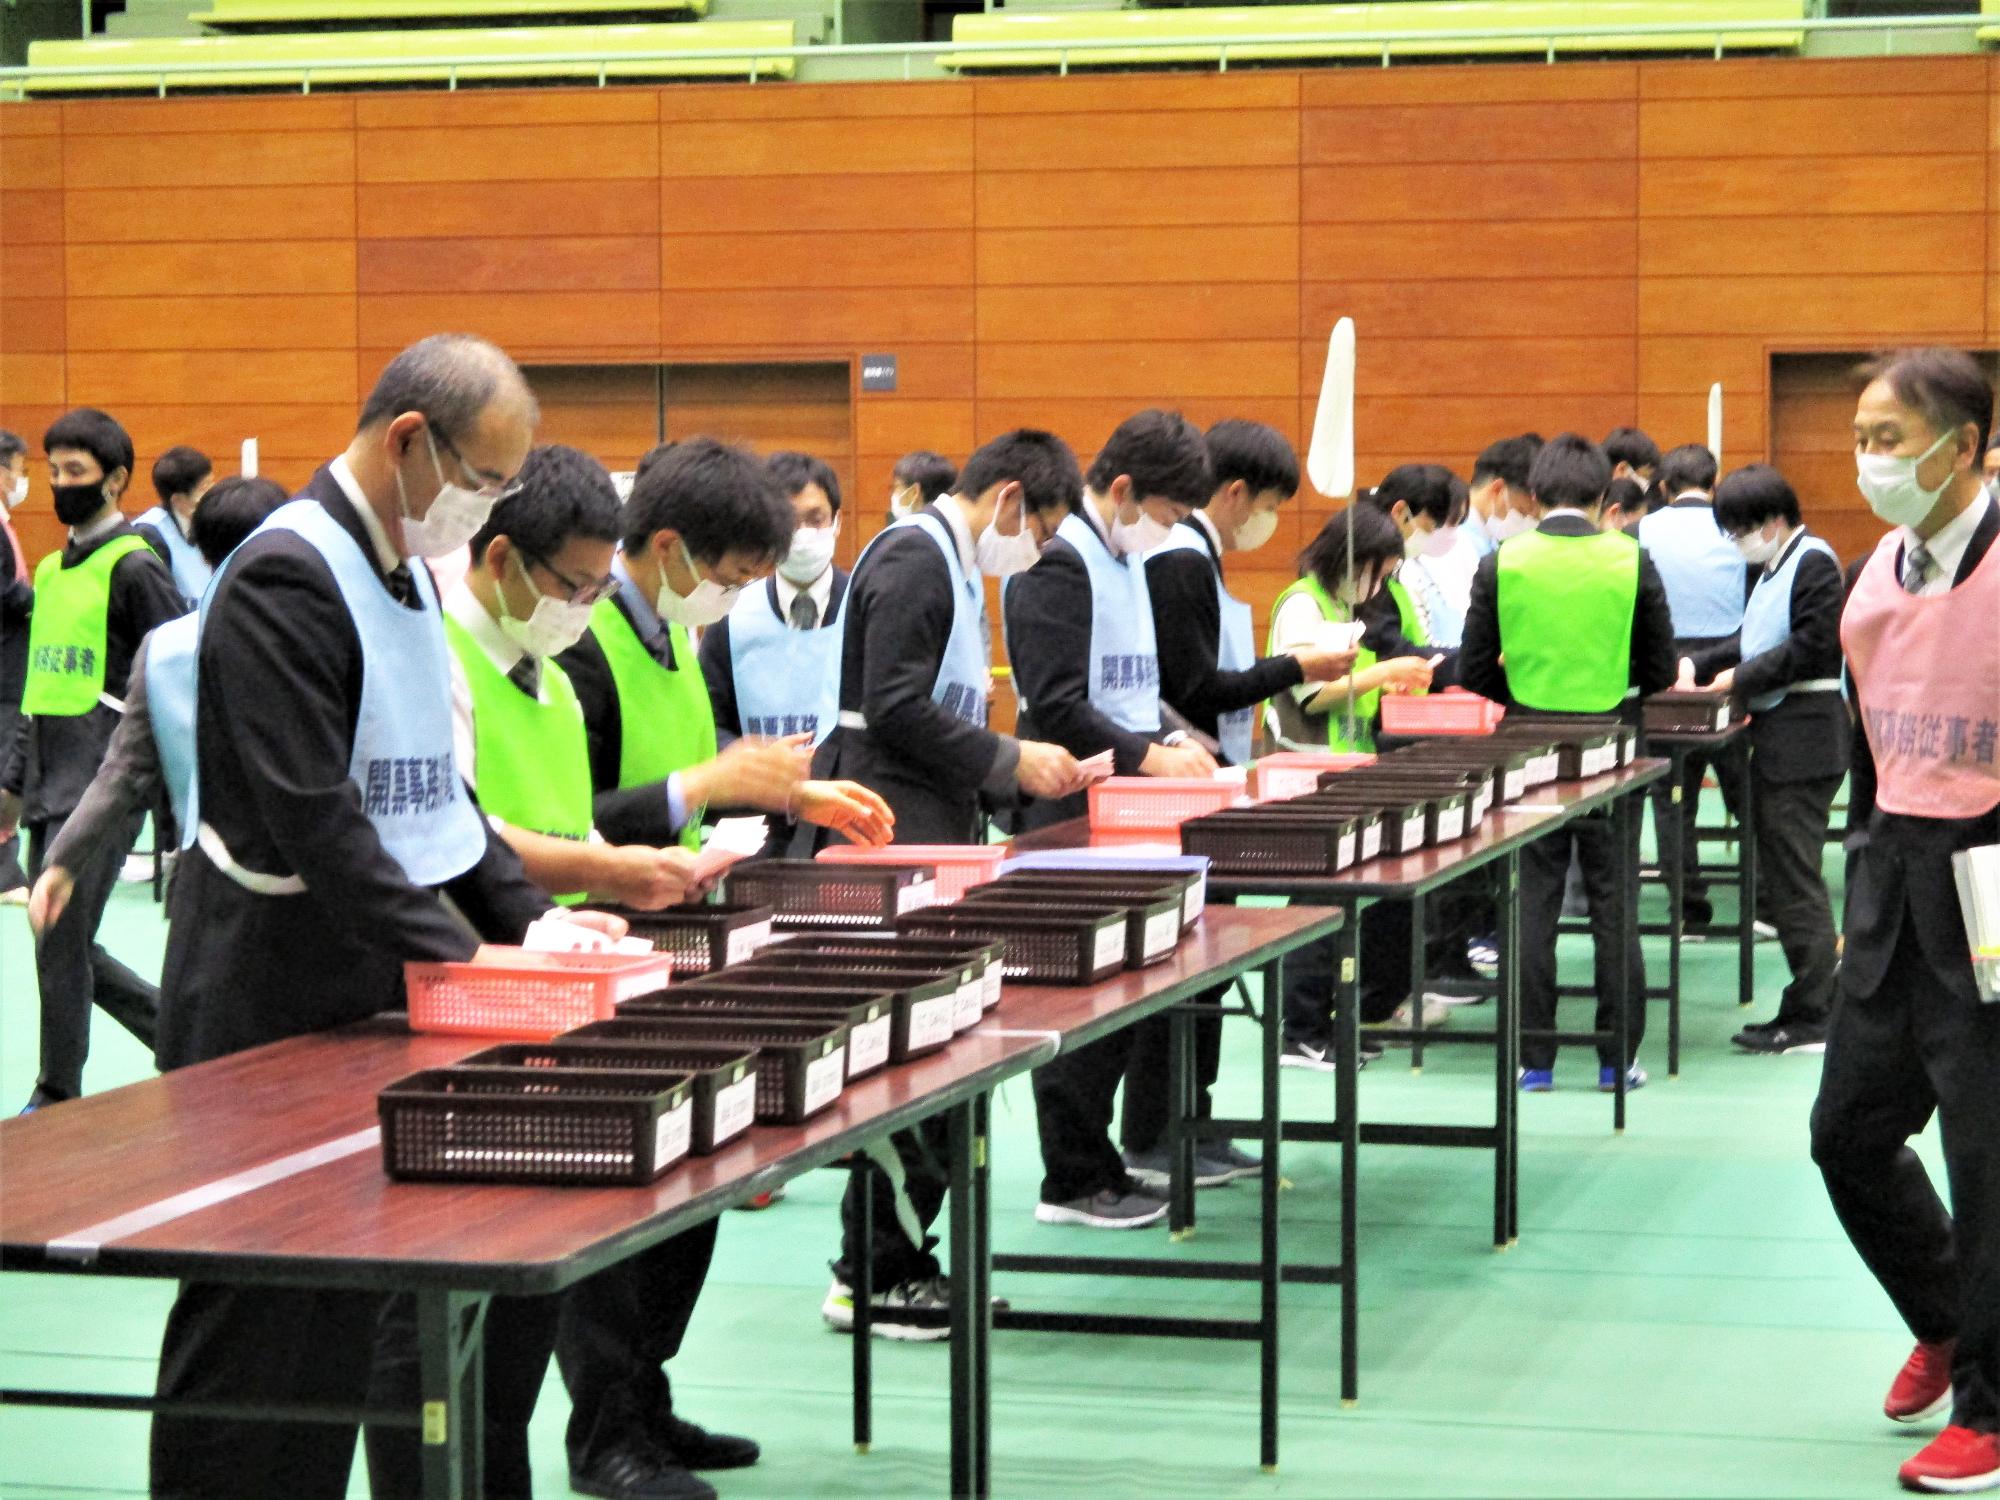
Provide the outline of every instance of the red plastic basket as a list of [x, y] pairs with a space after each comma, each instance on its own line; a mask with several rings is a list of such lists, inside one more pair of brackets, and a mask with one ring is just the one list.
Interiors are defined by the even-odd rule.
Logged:
[[546, 953], [504, 948], [504, 962], [405, 964], [409, 1025], [416, 1031], [546, 1040], [575, 1027], [613, 1017], [619, 1004], [667, 988], [672, 966], [671, 955]]
[[1195, 778], [1112, 777], [1089, 788], [1089, 824], [1093, 830], [1124, 831], [1173, 831], [1187, 820], [1223, 810], [1234, 804], [1243, 794], [1242, 783]]
[[936, 869], [936, 895], [939, 903], [955, 901], [968, 890], [993, 879], [1009, 852], [1005, 845], [951, 845], [894, 843], [873, 850], [856, 845], [833, 845], [819, 851], [816, 858], [823, 862], [873, 865], [930, 866]]
[[1385, 694], [1381, 701], [1381, 729], [1386, 734], [1397, 736], [1439, 735], [1444, 734], [1487, 735], [1499, 726], [1506, 712], [1501, 705], [1464, 689], [1448, 688], [1433, 694]]
[[1310, 794], [1318, 789], [1320, 775], [1371, 764], [1376, 760], [1372, 754], [1317, 752], [1279, 751], [1262, 756], [1249, 768], [1248, 795], [1256, 802], [1279, 801]]

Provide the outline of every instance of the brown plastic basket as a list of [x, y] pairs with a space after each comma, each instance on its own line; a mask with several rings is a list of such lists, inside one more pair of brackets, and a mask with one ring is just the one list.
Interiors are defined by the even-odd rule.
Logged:
[[889, 1062], [895, 998], [884, 987], [859, 983], [835, 988], [801, 982], [784, 984], [765, 976], [748, 976], [732, 982], [728, 977], [737, 971], [725, 971], [673, 989], [635, 1008], [641, 1013], [712, 1011], [837, 1023], [847, 1027], [846, 1080], [853, 1082], [878, 1070]]
[[977, 1017], [984, 981], [978, 972], [967, 966], [940, 967], [920, 960], [903, 965], [832, 955], [772, 955], [717, 977], [746, 984], [858, 990], [888, 994], [892, 1003], [887, 1060], [896, 1064], [942, 1049], [956, 1033], [961, 1006], [969, 1006]]
[[1357, 788], [1326, 791], [1291, 805], [1298, 814], [1317, 812], [1374, 817], [1379, 823], [1379, 835], [1357, 850], [1357, 863], [1379, 855], [1400, 856], [1414, 853], [1433, 840], [1434, 813], [1425, 798]]
[[[1181, 833], [1183, 853], [1209, 857], [1213, 874], [1251, 877], [1330, 876], [1346, 869], [1361, 857], [1363, 826], [1371, 815], [1328, 810], [1323, 814], [1297, 813], [1289, 817], [1278, 817], [1237, 809], [1182, 824]], [[1298, 807], [1295, 802], [1269, 805], [1271, 809]]]
[[1126, 919], [1126, 968], [1141, 969], [1172, 958], [1184, 930], [1182, 926], [1182, 892], [1175, 890], [1151, 898], [1118, 896], [1103, 890], [1080, 892], [1059, 889], [1002, 889], [994, 886], [969, 895], [960, 904], [975, 904], [1036, 913], [1070, 910], [1119, 912]]
[[[755, 1118], [756, 1072], [754, 1051], [743, 1048], [658, 1044], [581, 1037], [574, 1033], [547, 1042], [502, 1044], [461, 1060], [458, 1066], [655, 1071], [670, 1071], [690, 1075], [693, 1107], [690, 1153], [704, 1156], [750, 1127]], [[592, 1024], [616, 1027], [616, 1021]]]
[[772, 859], [746, 863], [733, 868], [726, 878], [725, 891], [730, 901], [771, 907], [774, 927], [778, 931], [889, 929], [899, 914], [935, 903], [938, 889], [934, 868], [917, 864], [895, 865]]
[[629, 923], [630, 935], [650, 942], [656, 951], [672, 954], [674, 977], [696, 975], [749, 959], [772, 938], [774, 913], [768, 906], [717, 903], [681, 906], [653, 912], [610, 908]]
[[607, 1039], [669, 1045], [725, 1046], [755, 1050], [757, 1073], [756, 1118], [758, 1124], [798, 1125], [836, 1100], [845, 1082], [847, 1026], [826, 1019], [798, 1020], [721, 1011], [641, 1010], [630, 1009], [618, 1018], [581, 1027], [568, 1035], [577, 1039]]
[[1004, 943], [1003, 966], [1006, 979], [1033, 983], [1084, 985], [1105, 980], [1125, 968], [1127, 919], [1122, 912], [1081, 913], [1073, 907], [1032, 911], [1009, 908], [975, 907], [959, 902], [908, 914], [897, 921], [899, 935]]
[[592, 1186], [648, 1184], [689, 1152], [694, 1111], [691, 1078], [684, 1072], [463, 1066], [421, 1071], [387, 1086], [378, 1096], [384, 1168], [395, 1180]]
[[773, 945], [772, 953], [795, 953], [868, 958], [887, 953], [899, 959], [932, 960], [942, 965], [963, 964], [974, 968], [980, 980], [979, 1009], [970, 1015], [962, 1008], [956, 1015], [956, 1029], [963, 1031], [976, 1024], [982, 1014], [999, 1006], [1004, 976], [1003, 944], [924, 939], [906, 935], [865, 935], [809, 934], [785, 939]]
[[1181, 902], [1181, 926], [1184, 933], [1198, 923], [1205, 904], [1205, 878], [1193, 872], [1164, 870], [1154, 872], [1109, 870], [1102, 872], [1031, 869], [1013, 871], [996, 882], [996, 888], [1040, 890], [1046, 892], [1106, 892], [1114, 895], [1154, 900], [1170, 895]]
[[1648, 734], [1683, 735], [1717, 734], [1726, 730], [1735, 722], [1736, 712], [1733, 696], [1727, 692], [1670, 690], [1645, 698], [1642, 709], [1644, 728]]

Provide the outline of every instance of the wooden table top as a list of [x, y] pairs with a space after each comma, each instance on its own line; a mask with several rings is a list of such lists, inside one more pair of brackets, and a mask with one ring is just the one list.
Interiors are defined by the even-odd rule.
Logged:
[[[361, 1134], [376, 1126], [376, 1092], [407, 1072], [447, 1064], [492, 1043], [490, 1039], [412, 1035], [393, 1017], [287, 1040], [0, 1123], [0, 1267], [392, 1289], [432, 1286], [520, 1294], [552, 1292], [753, 1195], [1047, 1060], [1061, 1039], [1078, 1042], [1184, 998], [1220, 970], [1243, 971], [1338, 925], [1338, 914], [1308, 908], [1239, 911], [1221, 906], [1205, 917], [1168, 962], [1085, 989], [1007, 985], [999, 1008], [941, 1052], [866, 1077], [802, 1127], [756, 1127], [712, 1156], [684, 1160], [649, 1187], [562, 1188], [394, 1183], [382, 1171], [379, 1145]], [[332, 1145], [345, 1153], [222, 1197], [217, 1184]], [[193, 1210], [139, 1228], [108, 1223], [186, 1193], [207, 1195]]]

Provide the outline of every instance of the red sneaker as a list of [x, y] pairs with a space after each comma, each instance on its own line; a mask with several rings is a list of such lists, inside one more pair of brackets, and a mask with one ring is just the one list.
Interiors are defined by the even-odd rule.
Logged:
[[1949, 1426], [1923, 1450], [1900, 1467], [1899, 1478], [1906, 1489], [1943, 1493], [1964, 1493], [2000, 1489], [2000, 1434], [1978, 1431], [1955, 1425]]
[[1944, 1410], [1951, 1402], [1951, 1368], [1957, 1342], [1953, 1340], [1934, 1343], [1919, 1342], [1897, 1376], [1884, 1403], [1885, 1416], [1900, 1423], [1915, 1423]]

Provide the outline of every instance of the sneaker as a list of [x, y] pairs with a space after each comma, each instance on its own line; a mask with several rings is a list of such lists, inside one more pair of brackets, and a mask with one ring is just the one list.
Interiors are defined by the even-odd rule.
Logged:
[[1756, 940], [1762, 942], [1775, 941], [1778, 937], [1778, 932], [1774, 925], [1761, 920], [1753, 921], [1753, 932]]
[[[1171, 1179], [1171, 1155], [1167, 1146], [1162, 1144], [1144, 1152], [1127, 1151], [1122, 1154], [1128, 1175], [1141, 1186], [1163, 1189], [1169, 1186]], [[1194, 1185], [1198, 1188], [1217, 1187], [1229, 1184], [1233, 1174], [1224, 1166], [1206, 1156], [1202, 1150], [1197, 1149], [1194, 1158]]]
[[[932, 1277], [904, 1282], [875, 1294], [871, 1304], [871, 1332], [875, 1337], [920, 1343], [948, 1339], [949, 1292], [944, 1277]], [[822, 1305], [822, 1319], [836, 1331], [852, 1333], [854, 1326], [854, 1305], [852, 1288], [836, 1277]]]
[[130, 854], [124, 859], [117, 878], [121, 884], [151, 883], [155, 872], [155, 863], [153, 855]]
[[70, 1096], [38, 1083], [27, 1102], [18, 1112], [19, 1116], [27, 1116], [51, 1105], [67, 1101]]
[[655, 1440], [680, 1459], [691, 1470], [724, 1470], [754, 1466], [761, 1457], [760, 1445], [747, 1437], [713, 1432], [668, 1411], [656, 1417], [651, 1426]]
[[1331, 1042], [1308, 1041], [1301, 1039], [1285, 1039], [1279, 1061], [1281, 1067], [1301, 1068], [1324, 1072], [1336, 1072], [1337, 1064]]
[[1094, 1194], [1058, 1203], [1039, 1202], [1035, 1210], [1036, 1221], [1047, 1224], [1064, 1224], [1104, 1230], [1130, 1230], [1148, 1227], [1162, 1221], [1167, 1216], [1168, 1204], [1162, 1198], [1128, 1187], [1104, 1189]]
[[1553, 1069], [1522, 1068], [1518, 1076], [1519, 1090], [1524, 1093], [1545, 1093], [1553, 1091]]
[[1264, 1164], [1261, 1158], [1240, 1149], [1230, 1142], [1204, 1142], [1197, 1150], [1198, 1159], [1227, 1171], [1231, 1180], [1260, 1178], [1263, 1174]]
[[1490, 979], [1497, 977], [1500, 959], [1497, 936], [1487, 935], [1472, 938], [1467, 942], [1466, 957], [1473, 970], [1483, 978]]
[[30, 892], [29, 886], [21, 885], [0, 892], [0, 906], [14, 906], [25, 907], [29, 904]]
[[1823, 1054], [1826, 1049], [1826, 1025], [1806, 1022], [1784, 1022], [1762, 1027], [1746, 1028], [1731, 1039], [1733, 1044], [1749, 1052], [1775, 1055], [1794, 1054]]
[[[1598, 1087], [1599, 1091], [1605, 1093], [1615, 1092], [1617, 1087], [1617, 1070], [1613, 1067], [1600, 1067]], [[1646, 1072], [1635, 1065], [1627, 1072], [1625, 1085], [1628, 1092], [1645, 1087], [1649, 1080]]]
[[1899, 1468], [1899, 1479], [1906, 1489], [1939, 1493], [1964, 1493], [2000, 1489], [2000, 1434], [1981, 1432], [1951, 1424], [1925, 1448]]
[[1358, 1065], [1363, 1068], [1370, 1063], [1381, 1059], [1385, 1054], [1385, 1047], [1381, 1044], [1363, 1037], [1358, 1044]]
[[[1443, 1025], [1449, 1018], [1453, 1005], [1441, 997], [1426, 993], [1421, 1000], [1421, 1028], [1428, 1030]], [[1419, 1026], [1417, 1004], [1407, 999], [1395, 1012], [1390, 1024], [1399, 1028], [1410, 1029]]]
[[608, 1500], [716, 1500], [717, 1490], [692, 1472], [678, 1456], [648, 1439], [642, 1438], [597, 1455], [586, 1469], [571, 1468], [569, 1485], [576, 1493]]
[[[1449, 1008], [1485, 1004], [1492, 996], [1484, 987], [1469, 987], [1476, 982], [1472, 980], [1466, 988], [1426, 988], [1424, 998], [1427, 1009], [1433, 1006]], [[1445, 984], [1453, 983], [1446, 979]]]
[[1952, 1401], [1951, 1369], [1956, 1347], [1956, 1340], [1935, 1342], [1918, 1342], [1896, 1377], [1884, 1402], [1884, 1414], [1893, 1421], [1908, 1424], [1926, 1419], [1946, 1409]]

